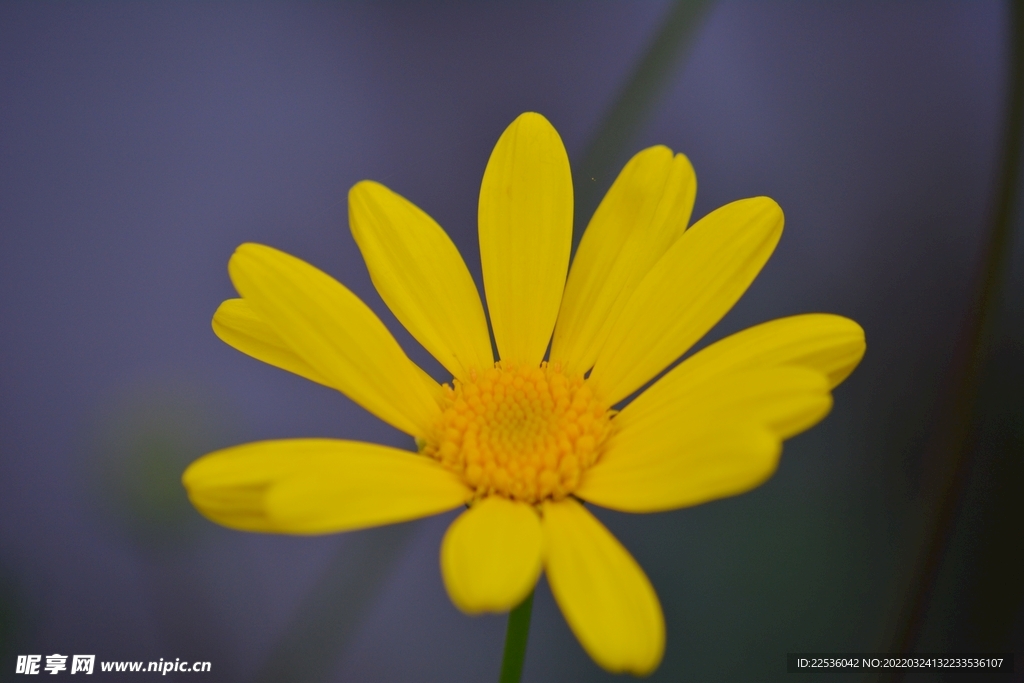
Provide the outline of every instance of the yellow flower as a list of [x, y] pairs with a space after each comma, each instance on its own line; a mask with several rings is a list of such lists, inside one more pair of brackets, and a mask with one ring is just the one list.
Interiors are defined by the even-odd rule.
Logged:
[[339, 390], [371, 413], [416, 439], [418, 453], [367, 443], [322, 438], [250, 443], [209, 454], [189, 466], [182, 479], [194, 506], [212, 521], [241, 530], [302, 534], [336, 532], [414, 519], [469, 505], [444, 535], [439, 562], [453, 604], [468, 613], [508, 610], [527, 597], [543, 570], [569, 625], [590, 657], [609, 671], [647, 674], [658, 666], [664, 651], [664, 620], [656, 594], [637, 562], [580, 501], [630, 513], [670, 510], [743, 492], [761, 483], [775, 471], [783, 440], [822, 420], [832, 406], [830, 391], [852, 371], [865, 351], [863, 330], [853, 321], [829, 314], [800, 315], [760, 324], [709, 346], [682, 362], [618, 412], [612, 408], [641, 388], [688, 350], [732, 307], [767, 261], [782, 233], [783, 215], [775, 201], [762, 197], [732, 202], [687, 228], [697, 185], [689, 160], [659, 145], [642, 151], [628, 163], [593, 216], [569, 271], [573, 201], [570, 167], [561, 139], [545, 117], [527, 112], [505, 129], [486, 166], [479, 198], [479, 239], [486, 301], [500, 362], [494, 362], [483, 304], [458, 250], [437, 223], [410, 202], [374, 181], [359, 182], [349, 193], [350, 226], [378, 292], [399, 321], [455, 378], [442, 387], [409, 359], [376, 315], [345, 286], [305, 262], [264, 245], [242, 244], [228, 262], [231, 279], [242, 298], [224, 301], [212, 320], [217, 336], [243, 353]]

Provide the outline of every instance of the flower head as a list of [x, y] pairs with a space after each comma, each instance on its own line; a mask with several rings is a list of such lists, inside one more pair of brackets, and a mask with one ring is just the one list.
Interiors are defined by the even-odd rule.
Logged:
[[487, 308], [499, 360], [494, 360], [484, 307], [464, 261], [444, 231], [425, 212], [380, 184], [360, 181], [349, 193], [350, 225], [377, 291], [400, 322], [454, 377], [443, 387], [412, 362], [376, 315], [341, 283], [299, 259], [266, 246], [244, 243], [232, 256], [228, 270], [241, 298], [224, 301], [212, 320], [217, 336], [244, 353], [339, 390], [377, 417], [416, 438], [417, 452], [352, 441], [303, 439], [251, 443], [212, 453], [193, 463], [182, 477], [193, 504], [207, 517], [226, 526], [253, 531], [306, 534], [336, 532], [413, 519], [467, 505], [445, 535], [441, 550], [442, 575], [452, 601], [467, 613], [509, 610], [529, 594], [543, 569], [569, 625], [592, 658], [607, 670], [647, 674], [656, 668], [664, 653], [664, 622], [657, 596], [637, 562], [580, 501], [628, 512], [654, 512], [692, 505], [752, 489], [774, 473], [783, 440], [817, 423], [832, 407], [830, 391], [852, 371], [865, 351], [863, 330], [850, 319], [825, 314], [800, 315], [764, 323], [709, 345], [665, 374], [618, 412], [613, 409], [677, 360], [731, 308], [767, 261], [781, 234], [784, 219], [777, 203], [762, 197], [732, 202], [687, 228], [697, 186], [689, 160], [660, 146], [643, 150], [630, 161], [596, 210], [569, 270], [573, 200], [569, 162], [557, 132], [542, 116], [527, 112], [505, 129], [485, 169], [479, 200], [479, 240]]

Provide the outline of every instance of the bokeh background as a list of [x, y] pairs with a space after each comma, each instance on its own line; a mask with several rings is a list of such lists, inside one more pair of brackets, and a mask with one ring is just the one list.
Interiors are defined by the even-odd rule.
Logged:
[[[670, 56], [606, 154], [616, 169], [635, 151], [659, 142], [689, 155], [699, 179], [695, 218], [737, 197], [771, 195], [786, 210], [786, 234], [760, 278], [708, 339], [778, 316], [823, 310], [853, 317], [867, 330], [868, 352], [824, 423], [787, 443], [779, 471], [766, 485], [740, 497], [655, 516], [597, 512], [646, 569], [662, 600], [669, 630], [666, 657], [651, 681], [787, 681], [786, 652], [1015, 652], [1024, 672], [1022, 508], [1017, 496], [1024, 483], [1024, 256], [1019, 215], [1012, 213], [1010, 238], [991, 250], [1004, 174], [1013, 13], [1004, 2], [695, 3], [681, 14], [675, 2], [589, 3], [0, 3], [0, 679], [13, 678], [15, 654], [90, 653], [103, 660], [209, 659], [216, 681], [496, 681], [505, 619], [466, 617], [449, 604], [436, 559], [449, 515], [378, 530], [311, 538], [246, 534], [214, 526], [189, 508], [178, 480], [186, 464], [209, 450], [256, 439], [315, 436], [355, 438], [409, 447], [412, 441], [332, 391], [244, 356], [214, 338], [209, 319], [220, 301], [234, 295], [225, 268], [232, 250], [245, 240], [267, 243], [308, 260], [343, 281], [381, 315], [409, 352], [440, 380], [443, 371], [401, 330], [375, 293], [347, 227], [346, 190], [361, 178], [378, 179], [424, 208], [452, 234], [479, 283], [475, 219], [479, 180], [499, 132], [523, 110], [543, 112], [560, 131], [574, 165], [578, 196], [599, 195], [612, 178], [580, 171], [668, 22], [683, 20]], [[524, 681], [610, 681], [578, 646], [542, 580], [535, 604]], [[883, 680], [872, 675], [798, 675], [809, 680]], [[979, 295], [987, 272], [999, 286]]]

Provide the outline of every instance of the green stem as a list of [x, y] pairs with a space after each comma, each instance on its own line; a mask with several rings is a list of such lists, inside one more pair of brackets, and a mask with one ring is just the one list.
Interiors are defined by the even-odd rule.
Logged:
[[499, 683], [520, 683], [526, 650], [532, 610], [533, 590], [529, 595], [516, 607], [509, 613], [504, 652]]

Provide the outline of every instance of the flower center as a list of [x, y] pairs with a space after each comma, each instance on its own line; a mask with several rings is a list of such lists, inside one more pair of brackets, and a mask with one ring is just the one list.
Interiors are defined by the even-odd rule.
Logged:
[[491, 369], [473, 375], [469, 381], [453, 380], [452, 386], [445, 385], [441, 416], [433, 432], [421, 445], [421, 451], [463, 476], [479, 498], [494, 494], [534, 503], [550, 498], [562, 499], [578, 486], [582, 472], [596, 461], [603, 441], [609, 432], [611, 412], [595, 398], [583, 376], [566, 376], [558, 366], [542, 363], [540, 367], [516, 367], [499, 362]]

